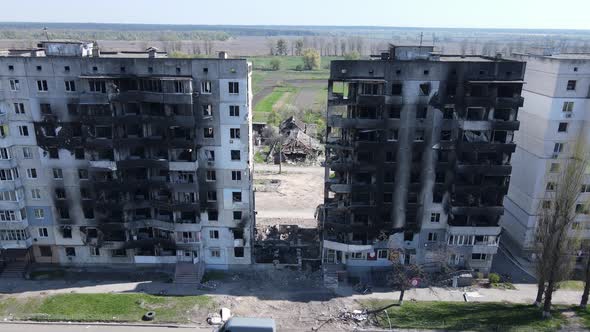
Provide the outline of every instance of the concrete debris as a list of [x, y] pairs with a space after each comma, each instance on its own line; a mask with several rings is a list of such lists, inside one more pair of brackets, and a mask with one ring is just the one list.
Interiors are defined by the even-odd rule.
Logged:
[[222, 324], [222, 319], [220, 314], [218, 313], [209, 313], [207, 317], [207, 323], [211, 325], [218, 325]]
[[230, 309], [226, 308], [221, 308], [220, 311], [220, 316], [222, 321], [225, 322], [231, 318], [231, 313]]
[[201, 288], [203, 288], [211, 290], [215, 289], [219, 286], [218, 282], [210, 280], [208, 281], [202, 282], [200, 285]]
[[339, 318], [340, 320], [360, 322], [368, 319], [368, 315], [366, 311], [367, 310], [354, 310], [351, 312], [344, 309], [340, 312], [338, 319]]

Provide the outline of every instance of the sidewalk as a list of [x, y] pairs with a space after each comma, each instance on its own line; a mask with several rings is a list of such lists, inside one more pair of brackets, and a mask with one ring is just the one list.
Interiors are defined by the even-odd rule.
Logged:
[[[151, 294], [180, 295], [209, 295], [226, 299], [231, 298], [252, 297], [261, 302], [270, 301], [260, 297], [255, 293], [247, 295], [243, 294], [234, 294], [227, 290], [229, 285], [208, 292], [197, 289], [196, 285], [181, 285], [157, 282], [137, 282], [93, 284], [89, 281], [72, 282], [56, 281], [40, 281], [19, 280], [0, 283], [0, 294], [13, 295], [19, 297], [33, 297], [41, 295], [46, 295], [70, 293], [117, 293], [142, 292]], [[514, 284], [517, 290], [507, 290], [487, 288], [428, 288], [414, 289], [407, 291], [405, 296], [406, 300], [427, 301], [451, 301], [464, 302], [466, 293], [468, 301], [482, 302], [533, 303], [536, 292], [536, 284]], [[399, 291], [375, 292], [365, 295], [357, 294], [345, 297], [333, 296], [334, 299], [344, 300], [351, 303], [360, 300], [379, 299], [396, 300], [399, 296]], [[581, 291], [565, 290], [557, 290], [553, 296], [555, 304], [576, 304], [580, 302]], [[296, 294], [285, 294], [284, 301], [288, 301], [289, 297]], [[228, 284], [234, 282], [222, 282]]]

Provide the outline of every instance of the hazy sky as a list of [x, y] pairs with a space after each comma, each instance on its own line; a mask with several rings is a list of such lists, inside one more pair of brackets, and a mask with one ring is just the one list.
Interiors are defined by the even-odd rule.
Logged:
[[57, 22], [150, 23], [179, 24], [295, 25], [350, 25], [427, 27], [522, 28], [590, 29], [590, 0], [382, 0], [198, 0], [0, 0], [0, 21]]

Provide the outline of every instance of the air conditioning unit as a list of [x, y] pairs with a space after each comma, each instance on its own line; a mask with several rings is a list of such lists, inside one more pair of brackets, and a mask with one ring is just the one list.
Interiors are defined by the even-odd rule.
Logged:
[[573, 117], [573, 113], [571, 112], [565, 112], [564, 115], [565, 118], [571, 118]]
[[233, 138], [232, 140], [231, 138], [229, 141], [230, 144], [233, 144], [234, 142]]

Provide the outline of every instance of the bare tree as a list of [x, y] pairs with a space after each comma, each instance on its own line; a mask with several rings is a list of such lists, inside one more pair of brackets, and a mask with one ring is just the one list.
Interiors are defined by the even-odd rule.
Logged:
[[301, 56], [303, 52], [304, 42], [304, 40], [300, 39], [299, 39], [295, 41], [295, 55], [297, 56]]
[[403, 305], [405, 291], [411, 289], [413, 279], [416, 278], [421, 277], [422, 273], [421, 268], [417, 265], [411, 264], [405, 265], [399, 262], [394, 262], [392, 267], [392, 271], [388, 273], [387, 277], [387, 283], [391, 286], [400, 289], [399, 305]]
[[582, 144], [577, 144], [572, 157], [565, 160], [560, 165], [561, 169], [555, 177], [549, 180], [548, 187], [551, 191], [547, 192], [545, 201], [541, 202], [535, 237], [537, 260], [537, 272], [539, 277], [537, 298], [535, 304], [540, 305], [544, 293], [543, 312], [543, 317], [549, 317], [552, 301], [552, 295], [558, 283], [568, 277], [573, 267], [573, 254], [578, 244], [577, 233], [573, 228], [576, 215], [584, 209], [584, 204], [581, 208], [578, 202], [582, 180], [583, 182], [587, 163], [587, 155]]

